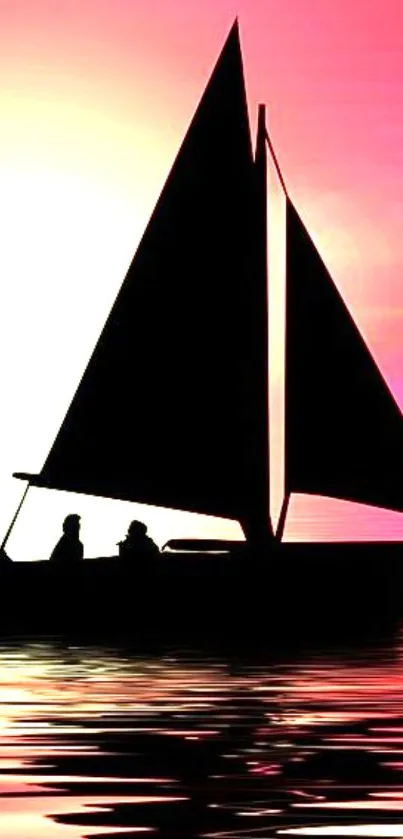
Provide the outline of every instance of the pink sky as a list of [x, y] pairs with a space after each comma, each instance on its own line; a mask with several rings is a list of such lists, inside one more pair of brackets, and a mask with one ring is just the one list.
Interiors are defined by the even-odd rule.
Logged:
[[[116, 274], [100, 292], [103, 302], [88, 331], [83, 311], [77, 313], [77, 336], [82, 330], [82, 354], [72, 367], [69, 395], [122, 279], [122, 266], [127, 263], [157, 197], [235, 15], [239, 16], [251, 118], [254, 127], [257, 102], [267, 102], [269, 127], [289, 191], [395, 395], [403, 407], [403, 284], [401, 280], [403, 225], [403, 7], [400, 0], [364, 4], [362, 0], [283, 0], [279, 3], [245, 0], [235, 3], [224, 0], [169, 0], [153, 3], [140, 0], [3, 0], [0, 12], [0, 170], [11, 166], [32, 175], [52, 172], [74, 180], [80, 202], [80, 188], [96, 190], [106, 205], [115, 203], [127, 223], [127, 231], [116, 244]], [[327, 501], [294, 499], [286, 533], [290, 538], [403, 537], [403, 516]], [[42, 444], [32, 471], [38, 470], [54, 435], [53, 431]], [[61, 419], [70, 397], [66, 394], [55, 414]]]

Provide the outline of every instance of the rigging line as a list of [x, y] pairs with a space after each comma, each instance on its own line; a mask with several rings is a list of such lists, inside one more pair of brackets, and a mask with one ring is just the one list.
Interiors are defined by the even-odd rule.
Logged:
[[288, 510], [289, 503], [291, 493], [287, 492], [283, 499], [281, 510], [279, 518], [275, 535], [276, 540], [280, 542], [282, 541]]
[[289, 198], [289, 194], [278, 162], [274, 149], [274, 148], [269, 135], [267, 129], [265, 129], [265, 136], [271, 156], [273, 160], [276, 170], [278, 176], [282, 187], [285, 194], [286, 198]]
[[8, 529], [0, 547], [0, 553], [4, 551], [6, 545], [21, 509], [27, 495], [28, 491], [30, 487], [30, 483], [28, 483], [25, 489], [16, 511]]

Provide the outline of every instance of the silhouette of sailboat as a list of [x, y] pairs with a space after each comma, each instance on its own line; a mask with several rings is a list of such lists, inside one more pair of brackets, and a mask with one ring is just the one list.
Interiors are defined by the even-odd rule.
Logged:
[[[251, 557], [273, 552], [284, 570], [294, 557], [312, 558], [312, 546], [282, 545], [279, 549], [290, 495], [294, 492], [317, 494], [403, 511], [403, 422], [401, 413], [290, 199], [280, 173], [286, 200], [286, 383], [285, 496], [276, 535], [270, 520], [268, 359], [267, 202], [267, 153], [273, 151], [265, 127], [265, 106], [259, 106], [256, 148], [252, 149], [238, 26], [234, 23], [91, 358], [40, 474], [14, 473], [30, 485], [110, 497], [234, 519], [241, 523]], [[327, 546], [329, 569], [335, 555], [341, 564], [341, 547]], [[370, 576], [368, 557], [374, 557], [375, 545], [365, 549], [367, 582]], [[245, 586], [244, 563], [237, 585]], [[382, 546], [395, 560], [396, 548]], [[207, 565], [213, 577], [222, 571]]]

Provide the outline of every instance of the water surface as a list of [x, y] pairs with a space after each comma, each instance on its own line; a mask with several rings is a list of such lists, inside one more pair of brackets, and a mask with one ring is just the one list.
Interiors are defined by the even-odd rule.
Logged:
[[110, 836], [211, 837], [240, 839], [295, 835], [322, 836], [403, 836], [403, 644], [399, 639], [380, 646], [355, 650], [312, 651], [298, 657], [254, 663], [214, 658], [198, 652], [179, 653], [173, 650], [162, 656], [138, 656], [127, 650], [64, 645], [56, 641], [0, 644], [0, 839], [75, 839]]

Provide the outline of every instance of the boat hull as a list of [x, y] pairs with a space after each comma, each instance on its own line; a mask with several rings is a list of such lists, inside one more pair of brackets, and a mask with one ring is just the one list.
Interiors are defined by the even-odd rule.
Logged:
[[171, 641], [182, 645], [207, 640], [213, 643], [294, 643], [301, 639], [320, 638], [348, 639], [354, 635], [370, 636], [398, 625], [403, 615], [403, 545], [395, 543], [359, 544], [302, 544], [288, 543], [256, 554], [246, 551], [238, 556], [197, 554], [164, 554], [156, 561], [141, 561], [128, 567], [116, 558], [92, 559], [66, 568], [47, 561], [32, 563], [3, 563], [0, 567], [1, 606], [0, 635], [84, 634], [99, 638], [120, 635], [141, 642], [149, 639]]

